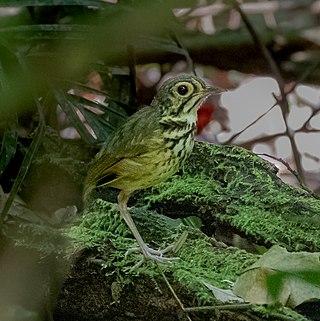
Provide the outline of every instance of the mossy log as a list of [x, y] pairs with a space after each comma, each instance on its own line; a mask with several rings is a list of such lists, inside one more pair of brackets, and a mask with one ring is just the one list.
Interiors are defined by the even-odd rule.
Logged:
[[204, 228], [222, 226], [247, 237], [262, 245], [268, 245], [277, 244], [296, 251], [302, 250], [319, 251], [320, 247], [320, 201], [316, 196], [304, 189], [291, 186], [283, 183], [277, 175], [277, 167], [244, 149], [234, 146], [217, 146], [198, 142], [192, 155], [185, 166], [183, 176], [176, 175], [171, 180], [156, 186], [147, 197], [149, 203], [167, 215], [189, 215], [197, 215], [203, 220]]
[[[178, 244], [171, 255], [180, 257], [172, 263], [159, 265], [153, 262], [142, 262], [140, 253], [126, 253], [129, 248], [136, 246], [130, 232], [119, 216], [117, 204], [98, 199], [85, 212], [79, 224], [66, 233], [74, 239], [79, 249], [83, 249], [66, 281], [57, 304], [54, 321], [73, 320], [199, 320], [308, 320], [301, 315], [287, 308], [277, 311], [259, 306], [243, 304], [224, 304], [215, 298], [209, 287], [229, 288], [229, 282], [234, 282], [239, 274], [257, 259], [257, 255], [215, 241], [212, 236], [217, 226], [240, 234], [260, 245], [269, 246], [276, 243], [292, 250], [320, 251], [319, 225], [320, 201], [309, 192], [284, 184], [277, 176], [277, 170], [272, 164], [241, 148], [230, 146], [216, 146], [198, 142], [182, 172], [166, 182], [136, 195], [130, 211], [146, 242], [155, 247], [163, 247], [172, 243]], [[203, 224], [201, 229], [183, 224], [181, 217], [199, 216]]]

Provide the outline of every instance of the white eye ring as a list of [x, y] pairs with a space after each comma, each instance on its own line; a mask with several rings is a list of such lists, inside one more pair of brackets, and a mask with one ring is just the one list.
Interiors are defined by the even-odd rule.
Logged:
[[177, 84], [176, 89], [177, 94], [182, 97], [186, 97], [190, 96], [193, 92], [194, 88], [193, 87], [190, 83], [186, 82], [182, 82]]

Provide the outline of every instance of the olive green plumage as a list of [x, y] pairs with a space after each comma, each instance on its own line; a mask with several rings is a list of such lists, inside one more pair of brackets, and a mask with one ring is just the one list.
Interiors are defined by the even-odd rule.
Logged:
[[103, 147], [91, 164], [85, 181], [84, 194], [85, 203], [89, 198], [91, 193], [97, 187], [107, 186], [116, 188], [120, 190], [118, 198], [121, 215], [125, 220], [135, 236], [145, 257], [163, 261], [162, 252], [150, 249], [144, 243], [127, 210], [127, 202], [132, 192], [154, 185], [165, 180], [176, 172], [191, 153], [194, 143], [194, 135], [198, 109], [201, 103], [209, 94], [220, 93], [220, 89], [208, 86], [205, 82], [198, 77], [189, 75], [183, 75], [168, 80], [163, 84], [154, 98], [150, 106], [143, 108], [129, 118], [127, 122], [118, 129], [111, 140]]

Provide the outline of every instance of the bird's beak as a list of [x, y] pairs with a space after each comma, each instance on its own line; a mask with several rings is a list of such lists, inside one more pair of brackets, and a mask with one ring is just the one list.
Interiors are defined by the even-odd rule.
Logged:
[[227, 90], [219, 88], [219, 87], [210, 86], [210, 87], [205, 88], [203, 91], [203, 93], [208, 95], [215, 94], [220, 94], [227, 91]]

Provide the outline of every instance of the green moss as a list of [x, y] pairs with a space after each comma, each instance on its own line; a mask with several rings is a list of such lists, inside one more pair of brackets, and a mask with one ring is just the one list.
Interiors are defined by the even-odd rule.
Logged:
[[[212, 197], [213, 193], [217, 193], [219, 189], [218, 185], [215, 186], [212, 181], [207, 178], [202, 172], [193, 176], [187, 174], [183, 176], [175, 176], [170, 180], [159, 184], [154, 187], [150, 190], [150, 194], [145, 195], [145, 199], [151, 204], [165, 202], [172, 200], [178, 204], [189, 203], [201, 204], [201, 210], [208, 210], [212, 202]], [[215, 202], [219, 201], [216, 198]], [[222, 195], [221, 200], [222, 202], [223, 197]]]
[[150, 195], [146, 196], [151, 205], [165, 212], [168, 208], [167, 203], [173, 204], [177, 207], [181, 206], [185, 209], [193, 209], [189, 214], [205, 217], [211, 216], [211, 221], [217, 221], [234, 228], [235, 232], [241, 232], [263, 244], [280, 244], [285, 246], [289, 249], [300, 250], [320, 250], [320, 244], [319, 230], [320, 224], [320, 200], [303, 189], [287, 185], [277, 176], [277, 169], [270, 163], [242, 148], [231, 146], [217, 146], [204, 143], [197, 143], [193, 154], [185, 165], [183, 175], [176, 175], [168, 181], [158, 185], [149, 191]]
[[70, 238], [65, 235], [66, 226], [70, 226], [73, 222], [76, 214], [76, 206], [68, 206], [55, 211], [50, 218], [41, 215], [42, 213], [32, 211], [26, 207], [18, 199], [13, 202], [8, 214], [10, 219], [3, 230], [5, 237], [12, 240], [16, 246], [34, 250], [44, 257], [52, 255], [56, 257], [59, 256], [64, 257], [68, 253], [73, 250], [73, 244]]
[[[178, 256], [180, 260], [167, 264], [161, 265], [162, 271], [170, 276], [182, 286], [187, 288], [191, 293], [195, 294], [198, 300], [202, 302], [214, 302], [214, 295], [205, 287], [204, 282], [220, 287], [227, 287], [225, 280], [234, 281], [242, 270], [255, 261], [255, 256], [234, 248], [222, 249], [214, 248], [210, 243], [210, 239], [197, 229], [182, 225], [179, 219], [175, 220], [143, 208], [131, 208], [130, 211], [145, 241], [156, 248], [165, 246], [176, 242], [181, 235], [183, 231], [188, 231], [188, 237], [177, 254], [172, 252], [171, 256]], [[155, 279], [160, 277], [159, 266], [151, 261], [146, 262], [136, 269], [132, 268], [141, 261], [141, 254], [137, 253], [126, 254], [127, 250], [137, 246], [128, 228], [120, 218], [117, 205], [98, 199], [92, 205], [84, 214], [80, 224], [71, 228], [67, 236], [74, 238], [75, 243], [78, 247], [97, 248], [103, 253], [104, 260], [102, 265], [105, 269], [107, 274], [114, 274], [121, 275], [121, 280], [139, 275], [144, 275]], [[106, 254], [106, 244], [111, 244], [111, 247]]]
[[73, 239], [77, 247], [82, 248], [98, 248], [99, 250], [103, 250], [106, 242], [110, 242], [115, 247], [121, 249], [127, 249], [129, 244], [132, 243], [126, 236], [130, 233], [126, 225], [121, 218], [119, 214], [117, 205], [112, 203], [106, 202], [98, 198], [83, 214], [79, 224], [72, 227], [67, 231], [67, 235]]
[[320, 248], [320, 230], [306, 223], [301, 223], [294, 220], [288, 220], [281, 215], [276, 215], [272, 211], [257, 207], [242, 205], [228, 206], [225, 214], [218, 214], [219, 219], [222, 221], [226, 220], [228, 222], [238, 230], [245, 232], [248, 235], [255, 238], [256, 240], [260, 240], [264, 243], [278, 244], [294, 251], [311, 250], [316, 250]]
[[[141, 193], [136, 206], [131, 208], [130, 211], [145, 241], [154, 248], [162, 248], [177, 241], [184, 230], [188, 232], [188, 237], [178, 252], [171, 255], [180, 259], [169, 264], [159, 265], [151, 261], [146, 262], [137, 268], [133, 268], [143, 257], [138, 253], [125, 254], [129, 248], [137, 246], [128, 228], [120, 218], [119, 212], [116, 204], [98, 200], [85, 212], [79, 225], [71, 229], [68, 235], [73, 237], [78, 246], [99, 248], [101, 254], [103, 267], [107, 274], [115, 274], [120, 283], [124, 283], [138, 275], [148, 276], [157, 282], [163, 271], [171, 280], [194, 294], [198, 303], [212, 303], [217, 301], [205, 283], [221, 288], [228, 288], [227, 280], [233, 282], [242, 271], [256, 260], [257, 256], [235, 248], [216, 248], [211, 245], [209, 237], [205, 235], [198, 229], [180, 224], [182, 219], [174, 219], [158, 214], [159, 209], [166, 213], [172, 203], [176, 208], [183, 208], [188, 214], [211, 217], [211, 222], [217, 222], [238, 230], [264, 244], [279, 244], [295, 250], [320, 248], [318, 222], [320, 205], [318, 200], [305, 191], [285, 184], [276, 176], [276, 167], [241, 148], [203, 144], [197, 144], [195, 151], [185, 167], [182, 175], [176, 175], [170, 180]], [[276, 320], [270, 309], [258, 312]], [[146, 199], [149, 204], [157, 207], [157, 212], [144, 205]]]
[[65, 254], [70, 252], [72, 246], [69, 238], [66, 238], [64, 233], [62, 229], [46, 224], [39, 224], [31, 222], [22, 222], [21, 224], [12, 226], [5, 231], [6, 237], [12, 240], [16, 246], [30, 249], [38, 251], [43, 257], [51, 255], [58, 256], [65, 256]]
[[86, 174], [88, 161], [90, 156], [87, 150], [83, 148], [83, 144], [79, 144], [70, 140], [66, 140], [62, 139], [56, 131], [51, 128], [52, 127], [47, 126], [45, 132], [41, 145], [34, 161], [37, 166], [42, 165], [53, 165], [60, 169], [69, 175], [72, 180], [76, 183], [81, 184]]
[[282, 308], [281, 313], [280, 313], [278, 309], [274, 309], [273, 307], [269, 307], [261, 305], [254, 305], [252, 310], [258, 313], [263, 317], [268, 320], [287, 320], [283, 317], [287, 317], [288, 320], [301, 321], [309, 321], [311, 320], [307, 318], [290, 309], [286, 308]]
[[202, 303], [215, 301], [211, 291], [203, 284], [207, 283], [220, 288], [228, 288], [229, 286], [226, 280], [233, 282], [242, 271], [256, 260], [256, 256], [249, 254], [244, 251], [233, 248], [227, 248], [221, 249], [212, 247], [209, 242], [209, 238], [199, 234], [197, 235], [192, 235], [186, 242], [179, 253], [180, 260], [176, 262], [174, 270], [172, 270], [174, 278], [191, 291], [195, 293], [197, 297]]

